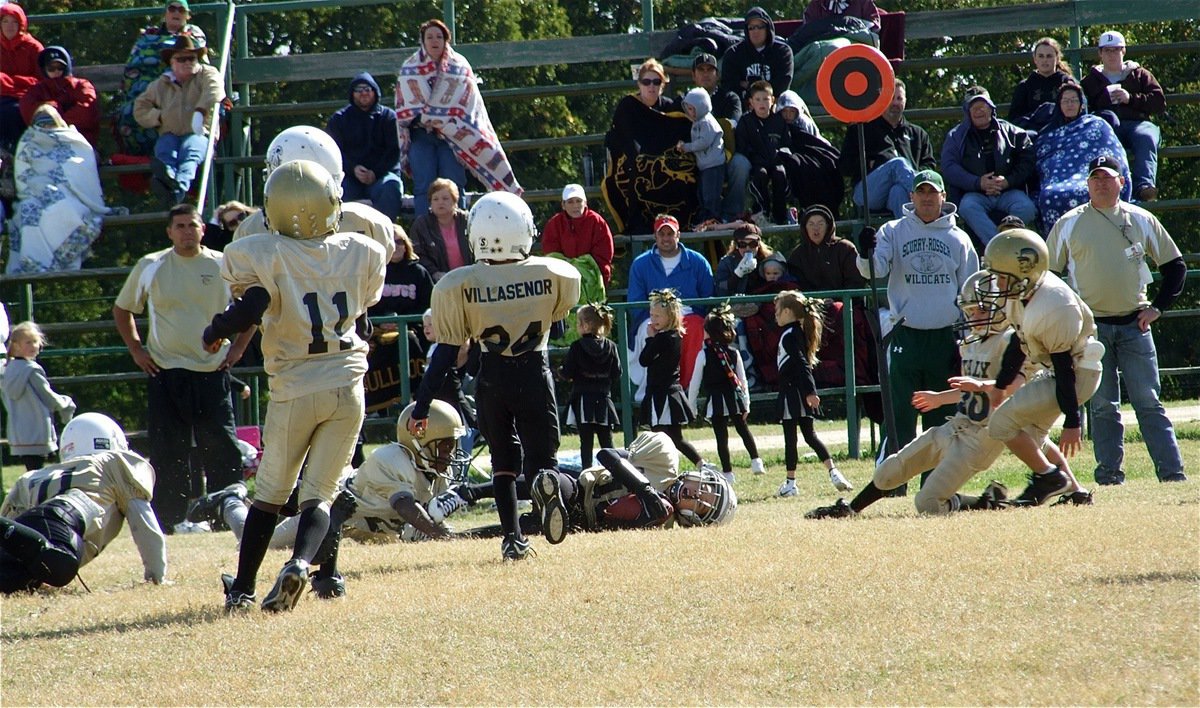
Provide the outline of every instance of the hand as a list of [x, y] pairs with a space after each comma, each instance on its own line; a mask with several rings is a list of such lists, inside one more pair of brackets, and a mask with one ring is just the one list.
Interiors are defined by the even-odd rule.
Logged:
[[813, 393], [807, 395], [805, 399], [806, 405], [811, 409], [815, 410], [820, 408], [821, 399], [817, 394]]
[[937, 394], [933, 391], [918, 391], [913, 394], [911, 401], [914, 408], [923, 413], [938, 407], [935, 398]]
[[857, 238], [859, 253], [865, 258], [870, 258], [876, 246], [876, 231], [875, 227], [865, 226], [859, 231]]
[[653, 337], [659, 333], [658, 329], [652, 322], [647, 324], [647, 337]]
[[77, 409], [75, 402], [69, 397], [67, 397], [68, 404], [59, 411], [60, 420], [64, 425], [72, 419]]
[[[229, 349], [223, 362], [219, 368], [221, 370], [228, 370], [237, 364], [241, 359], [249, 340], [245, 340], [245, 344], [238, 345], [239, 340], [235, 340]], [[217, 351], [220, 350], [218, 345]]]
[[356, 165], [353, 170], [356, 177], [359, 181], [366, 185], [370, 185], [374, 183], [376, 179], [373, 171], [360, 165]]
[[424, 437], [428, 424], [427, 418], [418, 419], [414, 417], [409, 419], [407, 426], [408, 432], [414, 437], [419, 439]]
[[247, 400], [251, 397], [252, 391], [249, 386], [244, 386], [240, 394], [240, 398], [243, 400]]
[[1118, 86], [1116, 89], [1111, 92], [1110, 97], [1114, 103], [1126, 104], [1130, 101], [1131, 95], [1128, 91], [1123, 88]]
[[1081, 428], [1064, 428], [1058, 445], [1064, 456], [1070, 457], [1081, 450]]
[[994, 381], [987, 381], [981, 380], [968, 376], [954, 376], [947, 380], [952, 389], [974, 393], [981, 393], [986, 392], [989, 387], [994, 385]]
[[[223, 338], [219, 338], [211, 342], [204, 342], [204, 350], [211, 354], [217, 354], [223, 346], [229, 341]], [[226, 368], [224, 363], [220, 368]]]
[[998, 408], [1004, 401], [1008, 395], [1007, 391], [993, 385], [986, 388], [985, 390], [988, 396], [992, 409]]
[[685, 151], [684, 142], [681, 140], [676, 143], [675, 149], [679, 152], [683, 152]]
[[1137, 313], [1137, 323], [1140, 331], [1145, 332], [1149, 330], [1151, 324], [1156, 321], [1161, 317], [1162, 312], [1153, 306], [1148, 306]]
[[150, 376], [154, 376], [159, 373], [159, 369], [148, 352], [140, 343], [136, 345], [136, 349], [131, 350], [131, 356], [139, 368]]
[[191, 125], [192, 131], [195, 135], [202, 136], [205, 134], [205, 114], [201, 111], [198, 110], [193, 113]]

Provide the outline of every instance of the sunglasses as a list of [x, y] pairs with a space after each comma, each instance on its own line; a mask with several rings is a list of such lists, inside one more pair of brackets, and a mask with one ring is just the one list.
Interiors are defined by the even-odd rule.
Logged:
[[753, 25], [747, 25], [747, 29], [751, 31], [759, 30], [763, 30], [767, 29], [767, 25], [763, 24], [755, 24]]
[[221, 220], [225, 230], [234, 230], [243, 222], [248, 215], [244, 212], [239, 212], [231, 218]]
[[643, 78], [638, 81], [643, 86], [660, 86], [663, 84], [663, 80], [660, 78]]
[[173, 56], [170, 60], [175, 63], [187, 64], [192, 63], [196, 63], [199, 57], [192, 55], [190, 56]]
[[353, 89], [353, 93], [359, 94], [360, 93], [372, 93], [375, 91], [369, 86], [358, 86]]
[[757, 247], [759, 244], [759, 240], [755, 239], [751, 240], [739, 240], [735, 242], [737, 247], [740, 248]]

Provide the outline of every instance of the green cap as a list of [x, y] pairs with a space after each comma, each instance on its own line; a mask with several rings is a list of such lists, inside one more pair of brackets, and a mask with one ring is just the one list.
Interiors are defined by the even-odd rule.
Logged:
[[914, 175], [912, 188], [913, 192], [923, 184], [930, 184], [936, 187], [940, 191], [944, 193], [945, 189], [942, 176], [934, 170], [922, 170]]
[[190, 13], [190, 8], [187, 0], [167, 0], [165, 8], [169, 9], [169, 8], [174, 6], [178, 6], [182, 7], [185, 11]]

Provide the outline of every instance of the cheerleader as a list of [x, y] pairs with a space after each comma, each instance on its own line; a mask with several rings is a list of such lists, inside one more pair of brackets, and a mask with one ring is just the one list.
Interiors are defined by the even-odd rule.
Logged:
[[831, 483], [840, 491], [851, 490], [852, 486], [836, 467], [826, 447], [815, 434], [813, 416], [820, 413], [820, 401], [812, 373], [812, 366], [816, 364], [816, 353], [820, 349], [823, 326], [823, 301], [805, 297], [799, 290], [787, 290], [778, 294], [774, 300], [776, 322], [783, 330], [779, 341], [777, 357], [780, 390], [778, 398], [779, 414], [784, 431], [786, 480], [779, 490], [779, 496], [788, 497], [796, 495], [795, 477], [798, 460], [797, 443], [797, 426], [807, 443], [827, 469]]
[[680, 451], [698, 468], [705, 462], [692, 445], [683, 439], [681, 427], [695, 420], [695, 413], [686, 396], [680, 383], [680, 368], [683, 327], [681, 302], [675, 290], [661, 289], [649, 292], [650, 311], [648, 335], [638, 361], [646, 370], [646, 391], [641, 407], [642, 421], [650, 425], [652, 431], [665, 433]]
[[616, 345], [607, 336], [613, 327], [613, 310], [605, 304], [594, 303], [581, 306], [576, 313], [576, 327], [580, 338], [571, 344], [562, 367], [562, 378], [573, 383], [567, 411], [567, 424], [575, 426], [579, 433], [582, 470], [592, 466], [594, 440], [598, 439], [601, 448], [613, 448], [612, 428], [620, 422], [611, 395], [612, 385], [622, 374]]
[[736, 336], [733, 312], [727, 303], [711, 310], [704, 323], [706, 339], [696, 358], [694, 373], [689, 388], [689, 402], [695, 409], [702, 382], [708, 394], [706, 416], [712, 424], [723, 476], [732, 484], [734, 479], [730, 458], [728, 436], [728, 421], [732, 422], [751, 458], [751, 472], [764, 475], [765, 469], [753, 436], [746, 422], [750, 407], [749, 387], [742, 358], [732, 343]]

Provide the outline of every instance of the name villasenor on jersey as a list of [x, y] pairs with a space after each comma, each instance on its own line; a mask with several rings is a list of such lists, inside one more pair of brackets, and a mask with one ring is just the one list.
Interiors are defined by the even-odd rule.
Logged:
[[469, 287], [463, 290], [467, 303], [483, 303], [498, 302], [546, 295], [552, 293], [552, 280], [547, 278], [514, 283], [495, 287]]

